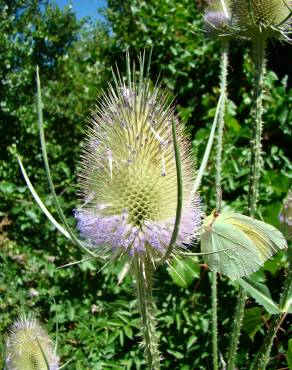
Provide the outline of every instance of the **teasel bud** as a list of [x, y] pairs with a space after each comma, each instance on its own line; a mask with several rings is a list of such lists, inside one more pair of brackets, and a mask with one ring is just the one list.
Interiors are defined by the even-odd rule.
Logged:
[[75, 214], [78, 222], [77, 226], [83, 237], [88, 240], [91, 247], [100, 253], [109, 256], [113, 259], [125, 255], [131, 258], [136, 255], [149, 257], [153, 263], [164, 255], [170, 242], [175, 220], [177, 204], [177, 179], [172, 130], [172, 122], [175, 123], [181, 154], [181, 164], [183, 177], [182, 214], [176, 245], [183, 247], [184, 243], [189, 243], [198, 232], [201, 221], [201, 207], [199, 197], [190, 193], [195, 174], [186, 137], [170, 103], [170, 94], [157, 83], [153, 88], [144, 69], [145, 58], [141, 58], [138, 76], [134, 68], [131, 72], [128, 60], [128, 74], [126, 83], [117, 72], [114, 86], [110, 85], [108, 91], [104, 93], [92, 112], [85, 146], [82, 156], [79, 187], [82, 204]]
[[216, 37], [218, 36], [221, 37], [231, 36], [230, 19], [231, 21], [230, 11], [229, 0], [210, 0], [205, 12], [204, 17], [204, 28], [208, 37]]
[[22, 315], [11, 327], [9, 337], [7, 341], [7, 350], [6, 365], [8, 370], [58, 370], [59, 358], [54, 354], [53, 343], [46, 332], [32, 314], [29, 316]]
[[252, 39], [256, 38], [258, 33], [260, 33], [267, 38], [276, 38], [290, 42], [291, 40], [290, 36], [291, 32], [291, 7], [292, 3], [291, 0], [231, 0], [232, 6], [231, 5], [232, 15], [232, 25], [237, 29], [238, 33]]

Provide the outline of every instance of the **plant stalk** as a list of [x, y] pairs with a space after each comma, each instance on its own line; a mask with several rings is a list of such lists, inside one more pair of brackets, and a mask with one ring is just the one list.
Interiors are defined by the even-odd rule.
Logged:
[[[219, 119], [218, 117], [219, 122], [217, 136], [216, 161], [216, 177], [215, 181], [216, 187], [216, 209], [219, 211], [221, 207], [221, 180], [223, 142], [224, 121], [225, 115], [227, 95], [227, 84], [228, 62], [228, 54], [229, 44], [227, 40], [223, 40], [221, 45], [222, 47], [220, 67], [220, 91], [222, 95], [222, 98], [220, 102]], [[216, 272], [212, 272], [211, 295], [212, 293], [212, 341], [213, 363], [213, 370], [218, 370], [218, 336], [217, 299], [217, 276]]]
[[264, 342], [261, 347], [254, 360], [251, 370], [259, 370], [257, 369], [265, 370], [269, 362], [270, 358], [270, 354], [272, 347], [274, 339], [280, 327], [286, 316], [288, 311], [291, 304], [292, 296], [292, 255], [291, 251], [290, 260], [288, 269], [288, 273], [284, 283], [283, 291], [281, 297], [279, 306], [282, 311], [281, 313], [274, 315], [271, 321], [270, 326], [265, 336]]
[[[261, 165], [261, 141], [262, 135], [263, 93], [263, 82], [265, 70], [265, 60], [266, 38], [262, 33], [257, 33], [257, 34], [253, 41], [254, 53], [254, 68], [255, 72], [253, 98], [254, 100], [254, 117], [251, 147], [250, 172], [248, 200], [248, 212], [250, 217], [255, 217], [258, 197], [258, 189]], [[244, 313], [244, 309], [246, 296], [245, 292], [240, 286], [238, 294], [234, 323], [229, 350], [227, 370], [233, 370], [235, 366], [237, 349], [242, 321]]]
[[227, 96], [227, 83], [228, 65], [228, 61], [229, 43], [226, 39], [226, 41], [222, 41], [222, 47], [220, 69], [220, 91], [222, 95], [222, 98], [220, 102], [219, 118], [217, 119], [219, 120], [217, 136], [216, 161], [216, 181], [215, 179], [216, 187], [216, 206], [218, 212], [221, 207], [221, 194], [220, 190], [221, 186], [222, 170], [222, 162], [223, 140], [224, 122], [225, 116]]
[[254, 112], [253, 135], [251, 145], [250, 175], [249, 187], [248, 208], [250, 217], [255, 217], [258, 198], [258, 188], [260, 175], [260, 171], [262, 166], [261, 153], [261, 144], [263, 121], [262, 122], [263, 108], [263, 82], [265, 71], [265, 60], [266, 38], [262, 33], [257, 33], [257, 36], [254, 41], [254, 55], [255, 71], [254, 92], [253, 96], [254, 102]]
[[239, 340], [240, 333], [242, 321], [243, 320], [244, 310], [246, 295], [244, 290], [240, 287], [238, 292], [237, 303], [234, 318], [233, 330], [232, 331], [230, 344], [228, 354], [227, 366], [227, 370], [233, 370], [235, 369], [235, 365], [237, 352], [237, 348]]
[[211, 292], [212, 298], [212, 342], [213, 362], [213, 370], [218, 370], [218, 327], [217, 306], [218, 303], [217, 298], [217, 273], [213, 271], [212, 272]]
[[158, 337], [155, 328], [156, 324], [153, 312], [155, 308], [154, 305], [152, 293], [152, 279], [153, 267], [148, 256], [136, 255], [134, 257], [134, 271], [136, 280], [138, 297], [138, 302], [141, 318], [143, 342], [145, 347], [146, 357], [148, 361], [149, 370], [160, 370], [160, 354], [158, 348]]

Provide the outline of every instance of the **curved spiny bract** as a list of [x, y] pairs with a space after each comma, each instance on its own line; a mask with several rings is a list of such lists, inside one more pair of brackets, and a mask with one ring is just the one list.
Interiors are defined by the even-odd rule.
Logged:
[[85, 147], [82, 156], [79, 189], [83, 205], [76, 211], [77, 227], [93, 248], [116, 257], [124, 254], [130, 257], [145, 252], [153, 262], [162, 257], [167, 249], [170, 241], [174, 225], [177, 203], [176, 163], [174, 154], [172, 134], [172, 120], [176, 123], [181, 154], [183, 177], [183, 209], [177, 244], [189, 243], [196, 234], [201, 222], [201, 210], [199, 198], [190, 196], [194, 173], [189, 155], [189, 147], [184, 133], [171, 106], [169, 92], [163, 89], [157, 84], [153, 87], [143, 71], [144, 60], [142, 60], [138, 80], [134, 71], [129, 71], [126, 83], [118, 73], [115, 77], [115, 86], [109, 85], [108, 91], [104, 93], [92, 112]]
[[7, 350], [6, 365], [8, 370], [58, 370], [59, 358], [54, 353], [52, 341], [36, 319], [32, 316], [22, 316], [12, 325], [7, 343]]

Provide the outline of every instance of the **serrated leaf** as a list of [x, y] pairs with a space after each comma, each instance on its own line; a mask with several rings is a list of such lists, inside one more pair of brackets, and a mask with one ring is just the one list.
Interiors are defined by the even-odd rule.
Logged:
[[204, 258], [212, 271], [215, 271], [227, 276], [232, 279], [236, 279], [240, 277], [247, 276], [258, 270], [268, 258], [278, 251], [287, 247], [287, 243], [281, 232], [274, 227], [261, 221], [236, 213], [229, 212], [218, 214], [213, 213], [210, 216], [206, 217], [204, 223], [204, 230], [201, 236], [201, 249], [203, 253], [207, 253]]
[[237, 280], [238, 282], [241, 286], [251, 297], [255, 299], [256, 302], [264, 307], [268, 312], [272, 314], [276, 314], [280, 312], [279, 310], [279, 306], [273, 301], [270, 293], [268, 288], [265, 284], [256, 282], [254, 281], [250, 278], [241, 278]]
[[175, 284], [181, 287], [186, 287], [190, 285], [194, 280], [200, 276], [200, 268], [198, 260], [194, 257], [186, 257], [182, 258], [178, 257], [174, 259], [171, 265], [172, 266], [167, 269], [172, 279]]

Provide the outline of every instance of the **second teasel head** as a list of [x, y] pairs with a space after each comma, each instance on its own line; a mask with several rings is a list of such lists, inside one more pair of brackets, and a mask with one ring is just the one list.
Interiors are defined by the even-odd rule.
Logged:
[[10, 334], [7, 341], [7, 353], [6, 362], [7, 370], [58, 370], [59, 364], [59, 358], [54, 352], [53, 343], [47, 333], [33, 315], [22, 315], [12, 326], [10, 330]]
[[232, 25], [240, 35], [252, 40], [260, 34], [267, 38], [274, 38], [286, 41], [291, 41], [291, 8], [292, 4], [291, 0], [231, 0]]
[[222, 38], [230, 36], [231, 32], [230, 23], [231, 18], [230, 13], [230, 0], [210, 0], [205, 11], [204, 16], [204, 29], [208, 37], [217, 37]]

